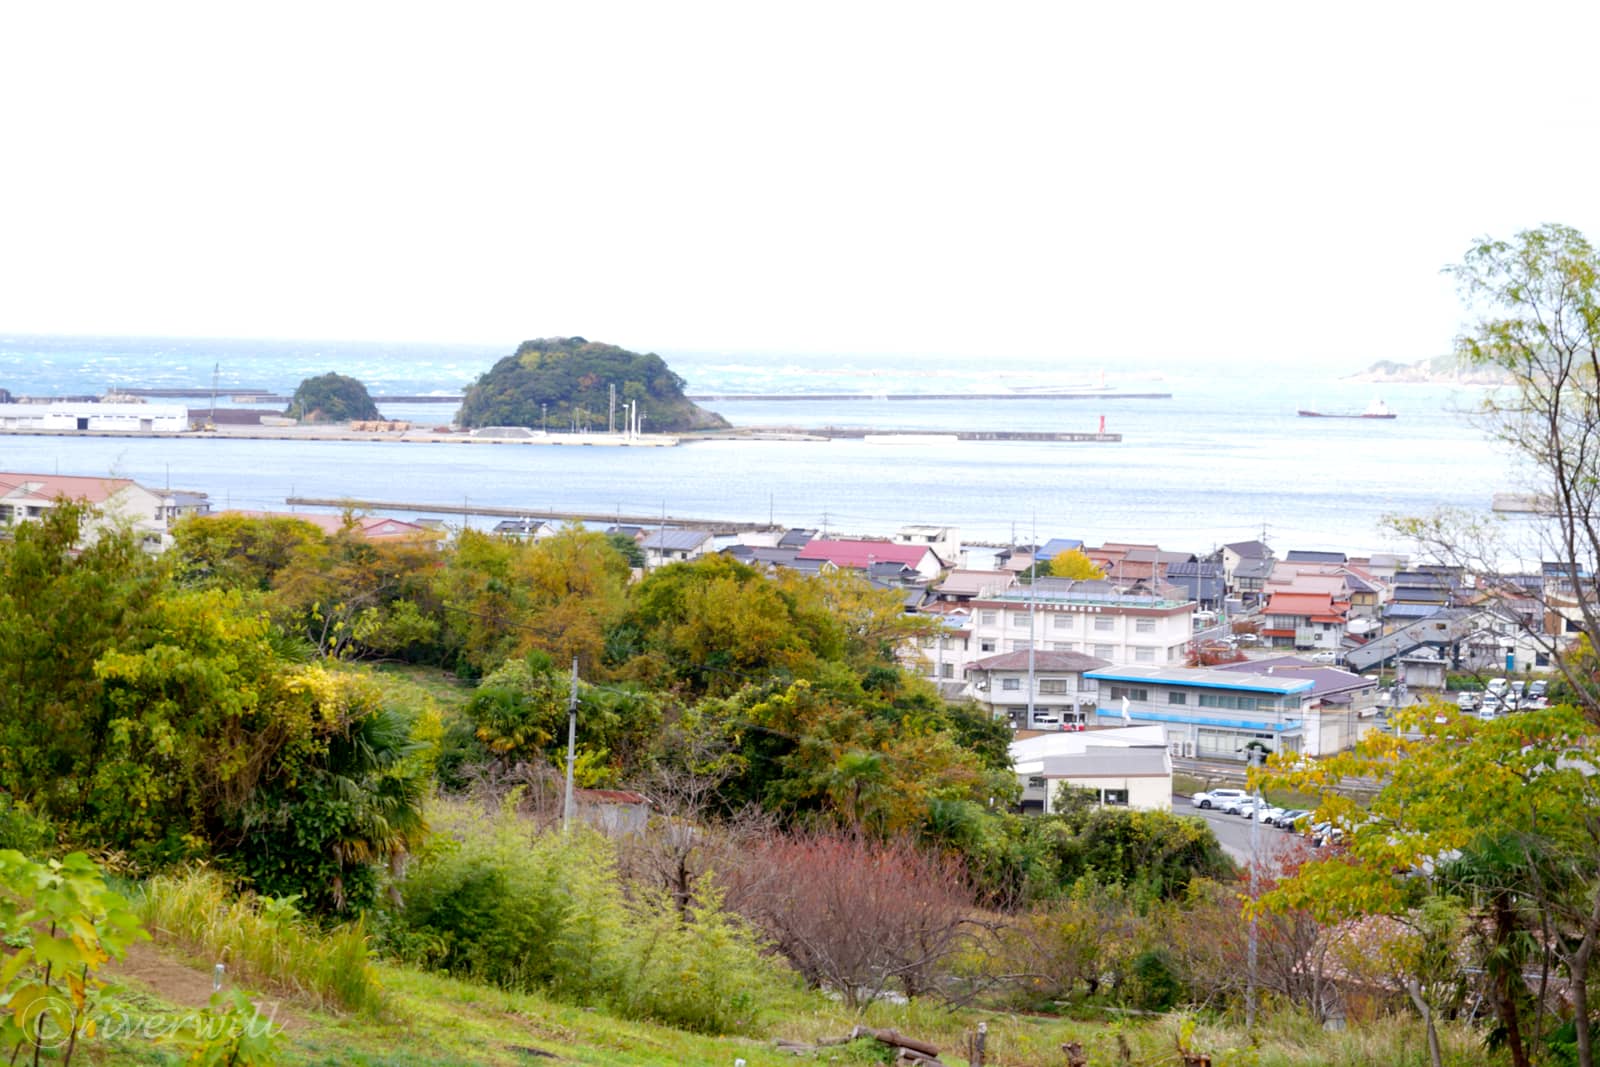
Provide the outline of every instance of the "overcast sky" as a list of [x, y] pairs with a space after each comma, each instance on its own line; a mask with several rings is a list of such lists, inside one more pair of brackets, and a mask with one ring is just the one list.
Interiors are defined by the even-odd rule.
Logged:
[[1417, 359], [1446, 350], [1461, 318], [1451, 284], [1438, 273], [1475, 239], [1560, 220], [1600, 237], [1593, 42], [1600, 38], [1600, 4], [1173, 4], [573, 3], [6, 4], [0, 23], [0, 331], [486, 341], [569, 334], [662, 351], [1020, 354], [1096, 359]]

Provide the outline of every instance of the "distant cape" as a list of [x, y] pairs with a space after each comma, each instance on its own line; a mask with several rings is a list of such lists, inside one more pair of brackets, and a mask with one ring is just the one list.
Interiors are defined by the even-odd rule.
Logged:
[[1376, 361], [1363, 371], [1345, 377], [1340, 380], [1381, 384], [1396, 383], [1421, 383], [1477, 385], [1497, 385], [1507, 383], [1507, 375], [1497, 368], [1469, 367], [1452, 353], [1407, 363], [1387, 360]]

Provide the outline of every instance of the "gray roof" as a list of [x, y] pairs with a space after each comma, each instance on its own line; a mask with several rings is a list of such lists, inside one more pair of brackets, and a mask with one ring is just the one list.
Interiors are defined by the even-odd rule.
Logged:
[[1164, 776], [1171, 772], [1167, 749], [1163, 746], [1102, 746], [1089, 745], [1082, 753], [1047, 757], [1042, 760], [1042, 778], [1071, 778]]
[[663, 551], [689, 551], [700, 547], [714, 538], [710, 531], [689, 529], [670, 529], [654, 530], [640, 541], [642, 548]]
[[1257, 540], [1252, 540], [1227, 544], [1223, 547], [1228, 549], [1244, 559], [1271, 559], [1271, 550], [1267, 545]]
[[1286, 562], [1342, 564], [1348, 563], [1348, 558], [1344, 552], [1324, 551], [1292, 550], [1286, 554]]
[[805, 529], [795, 528], [785, 532], [778, 540], [778, 547], [799, 549], [809, 543], [816, 535], [817, 531], [813, 529]]
[[1274, 677], [1282, 676], [1312, 680], [1311, 695], [1320, 697], [1336, 693], [1377, 687], [1376, 681], [1364, 678], [1360, 675], [1334, 667], [1312, 664], [1298, 657], [1286, 656], [1270, 659], [1249, 661], [1242, 663], [1221, 665], [1215, 669], [1259, 675], [1269, 672]]
[[[1111, 666], [1110, 661], [1077, 652], [1036, 649], [1032, 651], [1035, 672], [1072, 672], [1079, 673]], [[989, 671], [1024, 670], [1028, 668], [1029, 650], [1020, 650], [987, 657], [971, 662], [966, 669]]]
[[1270, 576], [1274, 568], [1274, 561], [1269, 558], [1245, 558], [1235, 567], [1234, 574], [1235, 578], [1264, 579]]

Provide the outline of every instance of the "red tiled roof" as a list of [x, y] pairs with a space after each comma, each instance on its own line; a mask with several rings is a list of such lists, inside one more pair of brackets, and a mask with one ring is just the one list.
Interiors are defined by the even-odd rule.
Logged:
[[817, 540], [810, 541], [797, 555], [798, 559], [825, 560], [841, 567], [865, 568], [871, 563], [899, 563], [914, 568], [919, 567], [928, 555], [938, 558], [928, 546], [896, 544], [892, 542], [864, 540]]
[[62, 499], [87, 501], [98, 505], [124, 488], [134, 484], [130, 479], [107, 477], [71, 476], [0, 472], [0, 494], [8, 494], [25, 486], [34, 486], [26, 492], [29, 497], [47, 500]]

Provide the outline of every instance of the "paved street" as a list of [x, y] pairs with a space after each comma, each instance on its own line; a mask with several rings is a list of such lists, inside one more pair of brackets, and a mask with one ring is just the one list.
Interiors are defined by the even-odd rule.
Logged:
[[[1213, 808], [1204, 810], [1192, 806], [1188, 796], [1174, 794], [1172, 798], [1172, 811], [1178, 815], [1205, 819], [1210, 824], [1223, 847], [1233, 859], [1241, 863], [1248, 862], [1250, 855], [1251, 822], [1238, 816], [1224, 814]], [[1274, 855], [1278, 850], [1295, 847], [1295, 842], [1305, 840], [1272, 826], [1262, 825], [1259, 829], [1259, 846], [1263, 857]]]

